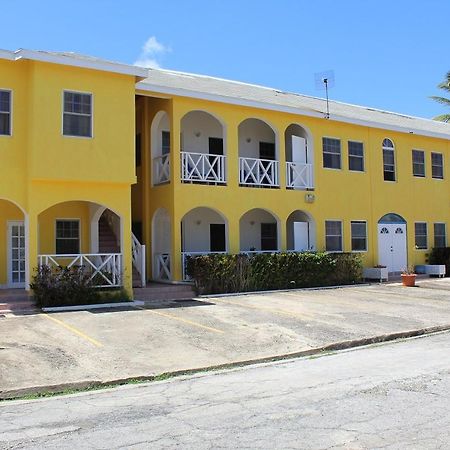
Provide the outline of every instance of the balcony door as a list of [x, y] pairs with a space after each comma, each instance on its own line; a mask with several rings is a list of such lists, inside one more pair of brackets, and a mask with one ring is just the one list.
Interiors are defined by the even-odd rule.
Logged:
[[210, 224], [210, 252], [226, 252], [226, 235], [225, 224]]
[[300, 136], [292, 135], [292, 162], [303, 164], [307, 164], [308, 162], [307, 148], [306, 139]]

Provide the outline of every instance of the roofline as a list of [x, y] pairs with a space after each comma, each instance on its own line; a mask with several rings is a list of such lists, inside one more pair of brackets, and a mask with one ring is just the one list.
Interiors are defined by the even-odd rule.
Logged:
[[[324, 112], [313, 109], [307, 109], [292, 107], [235, 97], [216, 94], [212, 94], [200, 92], [184, 88], [165, 87], [141, 81], [136, 84], [136, 89], [145, 92], [152, 92], [169, 95], [173, 95], [236, 105], [276, 111], [317, 118], [324, 118]], [[355, 119], [331, 113], [331, 120], [357, 125], [387, 130], [436, 138], [450, 140], [450, 134], [423, 130], [400, 126], [396, 126], [380, 122]]]
[[22, 59], [52, 63], [90, 69], [134, 76], [142, 79], [148, 77], [148, 69], [141, 67], [102, 60], [92, 60], [81, 58], [67, 54], [55, 54], [42, 51], [29, 50], [25, 49], [19, 49], [18, 51], [12, 52], [5, 50], [0, 50], [0, 58], [17, 61]]

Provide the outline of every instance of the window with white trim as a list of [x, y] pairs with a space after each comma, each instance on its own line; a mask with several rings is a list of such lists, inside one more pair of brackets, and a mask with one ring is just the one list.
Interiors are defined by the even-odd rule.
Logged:
[[394, 146], [393, 142], [389, 139], [384, 139], [382, 144], [383, 158], [383, 171], [384, 181], [396, 181], [395, 162], [395, 153]]
[[11, 91], [7, 90], [0, 90], [0, 135], [11, 136]]
[[433, 178], [439, 179], [443, 179], [444, 178], [443, 167], [443, 154], [439, 153], [432, 152], [431, 155], [432, 177]]
[[71, 219], [62, 219], [60, 220], [56, 220], [56, 254], [80, 254], [80, 221]]
[[352, 251], [367, 251], [367, 225], [366, 221], [351, 221], [351, 239]]
[[64, 91], [63, 108], [63, 136], [82, 137], [92, 137], [92, 94]]
[[360, 142], [348, 141], [348, 158], [349, 170], [354, 171], [359, 171], [364, 172], [364, 152], [363, 143]]
[[444, 223], [434, 223], [434, 247], [446, 247], [446, 224]]
[[342, 239], [342, 222], [334, 220], [326, 220], [325, 223], [325, 243], [326, 251], [335, 252], [339, 252], [343, 250]]
[[412, 150], [412, 158], [413, 176], [418, 177], [425, 177], [425, 152], [420, 150]]
[[323, 167], [326, 168], [341, 169], [341, 142], [339, 139], [329, 138], [323, 137]]
[[416, 222], [415, 225], [415, 245], [416, 249], [426, 249], [428, 248], [427, 241], [427, 223], [425, 222]]

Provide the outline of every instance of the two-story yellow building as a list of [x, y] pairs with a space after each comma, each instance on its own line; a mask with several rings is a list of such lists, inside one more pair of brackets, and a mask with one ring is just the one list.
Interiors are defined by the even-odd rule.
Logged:
[[185, 261], [191, 255], [213, 252], [258, 252], [318, 250], [360, 252], [367, 266], [383, 264], [393, 273], [408, 265], [422, 264], [432, 247], [446, 245], [449, 210], [450, 124], [331, 101], [328, 119], [325, 100], [227, 80], [163, 70], [139, 68], [76, 55], [19, 50], [15, 52], [0, 52], [0, 161], [2, 169], [0, 191], [0, 286], [27, 286], [37, 264], [78, 263], [90, 264], [104, 276], [106, 286], [124, 285], [130, 292], [133, 271], [144, 280], [175, 282], [186, 280]]

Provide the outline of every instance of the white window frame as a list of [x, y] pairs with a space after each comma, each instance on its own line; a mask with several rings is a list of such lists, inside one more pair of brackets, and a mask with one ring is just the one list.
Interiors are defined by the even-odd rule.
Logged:
[[[61, 115], [61, 135], [68, 138], [89, 139], [94, 139], [94, 94], [91, 92], [82, 91], [67, 89], [62, 90], [62, 99], [61, 104], [62, 102]], [[65, 93], [79, 94], [86, 95], [90, 95], [91, 99], [91, 122], [90, 126], [91, 130], [91, 136], [81, 136], [66, 134], [64, 134], [64, 116], [65, 112], [64, 107], [64, 101]], [[72, 113], [66, 113], [68, 114], [86, 116], [86, 114]]]
[[[358, 220], [354, 219], [356, 220], [351, 220], [350, 225], [351, 248], [351, 252], [354, 253], [364, 253], [368, 251], [368, 234], [367, 221], [365, 220]], [[352, 224], [355, 223], [361, 224], [364, 223], [365, 227], [365, 249], [363, 250], [354, 250], [353, 247], [353, 235]]]
[[[444, 154], [441, 152], [433, 151], [430, 156], [431, 168], [431, 175], [432, 179], [437, 180], [444, 180], [445, 176], [444, 171], [445, 166], [444, 163]], [[435, 165], [433, 165], [433, 155], [436, 154], [441, 155], [442, 161], [442, 167], [441, 165], [442, 171], [442, 177], [437, 177], [433, 176], [433, 167], [438, 167]]]
[[[342, 140], [342, 139], [337, 137], [329, 136], [322, 136], [322, 168], [327, 170], [331, 170], [342, 171], [343, 163], [342, 165], [343, 160], [342, 155], [343, 157]], [[339, 155], [340, 159], [340, 166], [339, 168], [331, 167], [325, 167], [324, 164], [324, 157], [323, 157], [325, 153], [329, 154], [336, 155], [335, 153], [325, 152], [324, 149], [324, 139], [331, 139], [339, 141], [340, 145], [340, 151]]]
[[443, 225], [444, 229], [444, 234], [442, 235], [437, 235], [439, 236], [443, 236], [444, 238], [444, 247], [448, 246], [447, 245], [447, 230], [446, 223], [444, 222], [436, 222], [434, 223], [433, 224], [433, 243], [435, 248], [436, 246], [436, 240], [435, 225]]
[[55, 218], [54, 227], [54, 254], [61, 255], [65, 255], [63, 254], [58, 254], [57, 251], [57, 247], [56, 242], [57, 244], [57, 222], [66, 221], [78, 222], [78, 233], [79, 231], [78, 242], [79, 254], [82, 254], [82, 246], [81, 248], [82, 240], [82, 222], [80, 218], [69, 218], [63, 217], [65, 218]]
[[[339, 219], [326, 219], [324, 223], [325, 233], [325, 252], [330, 253], [343, 253], [344, 251], [344, 236], [343, 221]], [[327, 222], [339, 222], [341, 226], [340, 225], [341, 232], [340, 236], [341, 240], [341, 250], [328, 250], [327, 247], [327, 236], [334, 237], [340, 235], [327, 235], [327, 231], [326, 226]]]
[[0, 86], [0, 91], [9, 92], [10, 94], [10, 103], [9, 122], [9, 134], [0, 134], [0, 138], [3, 137], [12, 137], [13, 133], [13, 90], [8, 88], [1, 88]]
[[[424, 150], [418, 149], [412, 149], [411, 155], [412, 157], [412, 173], [414, 177], [419, 178], [426, 178], [426, 153]], [[423, 155], [423, 175], [419, 175], [415, 173], [414, 172], [414, 165], [417, 164], [422, 164], [422, 163], [418, 163], [414, 161], [414, 152], [417, 152], [422, 154]]]
[[[360, 141], [352, 140], [348, 140], [347, 143], [347, 149], [348, 155], [347, 153], [348, 161], [348, 170], [352, 172], [359, 173], [366, 173], [365, 148], [364, 142]], [[362, 156], [360, 156], [350, 155], [350, 148], [349, 144], [352, 143], [361, 144], [363, 153]], [[351, 169], [350, 166], [350, 159], [351, 157], [355, 158], [359, 158], [362, 159], [363, 170], [359, 170]]]
[[[428, 250], [429, 243], [428, 240], [428, 226], [427, 222], [423, 221], [416, 221], [418, 222], [414, 222], [414, 239], [415, 249], [418, 251], [424, 251]], [[426, 247], [418, 247], [417, 242], [417, 236], [421, 237], [425, 236], [426, 240]], [[425, 234], [417, 235], [416, 226], [418, 224], [424, 224], [425, 226]]]
[[[382, 145], [382, 160], [383, 168], [382, 166], [383, 172], [383, 181], [385, 182], [392, 183], [396, 183], [398, 179], [397, 169], [396, 156], [395, 145], [393, 140], [389, 138], [383, 138]], [[384, 153], [385, 149], [387, 151], [392, 151], [393, 155], [393, 159], [394, 163], [393, 162], [394, 172], [393, 170], [394, 176], [394, 180], [386, 180], [384, 177], [385, 168], [384, 170], [385, 163], [384, 160]], [[383, 145], [383, 144], [385, 140], [388, 140], [392, 143], [392, 147], [387, 147]]]

